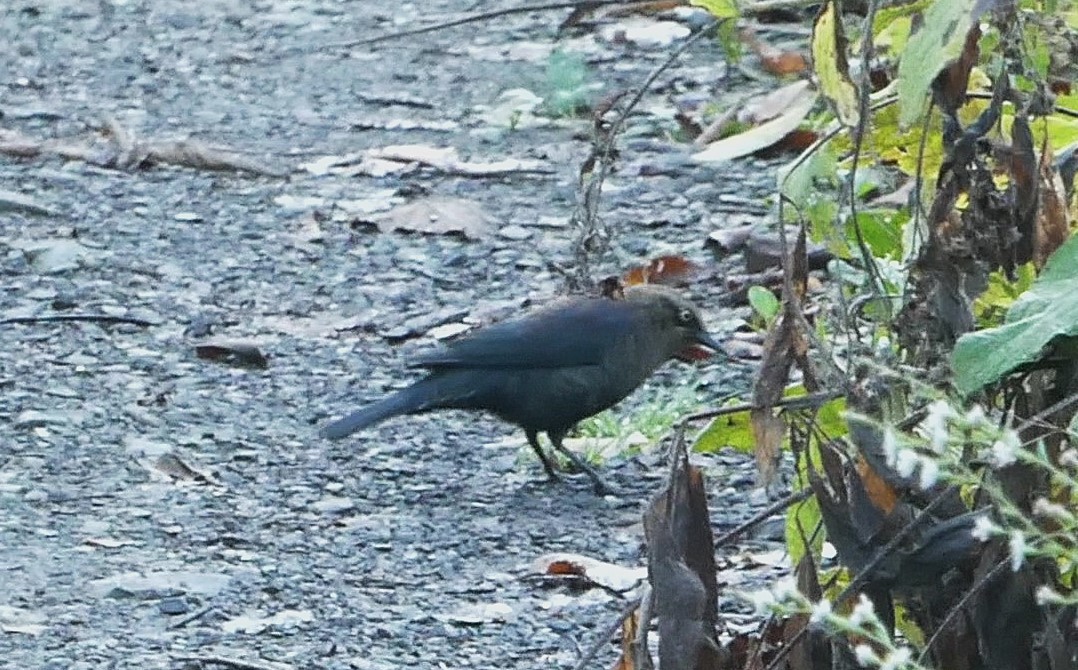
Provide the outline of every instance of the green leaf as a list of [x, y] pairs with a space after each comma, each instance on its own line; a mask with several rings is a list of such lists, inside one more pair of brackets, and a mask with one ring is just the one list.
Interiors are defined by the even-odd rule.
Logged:
[[[787, 513], [785, 521], [785, 534], [786, 548], [790, 555], [792, 565], [798, 565], [807, 552], [811, 552], [816, 564], [819, 565], [826, 531], [822, 523], [822, 516], [817, 499], [813, 496], [793, 506]], [[813, 440], [806, 453], [798, 460], [794, 489], [800, 490], [806, 487], [809, 481], [808, 470], [810, 463], [821, 463], [818, 444]], [[803, 386], [788, 390], [787, 395], [801, 395], [805, 392]]]
[[716, 453], [727, 446], [743, 453], [754, 454], [755, 441], [748, 411], [733, 414], [717, 417], [709, 425], [699, 436], [693, 446], [694, 450], [707, 453]]
[[1039, 359], [1048, 345], [1058, 338], [1072, 338], [1078, 336], [1078, 236], [1073, 236], [1054, 253], [1032, 287], [1012, 305], [1002, 326], [970, 333], [959, 339], [951, 356], [957, 390], [964, 395], [972, 394], [987, 385], [998, 381], [1022, 365]]
[[901, 258], [902, 252], [902, 231], [909, 217], [908, 212], [882, 209], [859, 210], [856, 219], [861, 231], [862, 237], [874, 256], [878, 258]]
[[[792, 565], [797, 565], [807, 552], [811, 551], [818, 565], [826, 532], [821, 524], [822, 518], [818, 502], [814, 496], [795, 505], [786, 515], [785, 532], [786, 548], [790, 555]], [[807, 546], [805, 540], [809, 540]]]
[[974, 302], [974, 311], [978, 324], [987, 327], [1002, 325], [1006, 312], [1021, 295], [1031, 288], [1036, 278], [1036, 269], [1031, 261], [1017, 268], [1016, 278], [1013, 282], [1001, 271], [992, 272], [988, 278], [988, 285], [986, 289]]
[[691, 0], [691, 5], [701, 7], [705, 9], [718, 19], [732, 19], [740, 16], [740, 12], [736, 3], [732, 0]]
[[860, 112], [858, 90], [850, 78], [846, 53], [847, 41], [834, 0], [824, 3], [814, 25], [811, 42], [812, 59], [816, 76], [820, 90], [833, 107], [839, 121], [849, 127], [857, 125]]
[[925, 13], [922, 28], [910, 38], [902, 55], [898, 70], [898, 89], [901, 127], [907, 128], [923, 115], [926, 109], [929, 89], [933, 80], [947, 65], [961, 54], [967, 34], [974, 22], [977, 0], [936, 0]]
[[781, 304], [779, 300], [772, 291], [762, 286], [751, 286], [748, 290], [748, 300], [754, 311], [770, 324], [778, 314]]
[[[825, 147], [791, 170], [784, 166], [777, 171], [778, 185], [783, 195], [789, 199], [799, 208], [807, 207], [821, 197], [820, 183], [831, 184], [835, 179], [836, 165], [835, 152], [829, 147]], [[822, 199], [828, 199], [825, 195]]]

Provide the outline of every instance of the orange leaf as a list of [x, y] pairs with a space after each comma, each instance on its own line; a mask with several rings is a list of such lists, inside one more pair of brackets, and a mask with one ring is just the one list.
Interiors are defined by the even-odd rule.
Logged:
[[700, 270], [699, 266], [684, 257], [673, 255], [665, 255], [653, 259], [648, 265], [633, 267], [624, 275], [623, 281], [626, 286], [642, 284], [652, 284], [675, 285], [688, 283]]

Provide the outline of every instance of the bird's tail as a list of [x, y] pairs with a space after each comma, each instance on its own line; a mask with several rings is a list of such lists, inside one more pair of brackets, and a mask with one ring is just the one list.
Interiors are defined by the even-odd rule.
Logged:
[[474, 387], [476, 381], [462, 375], [446, 375], [426, 378], [383, 399], [366, 406], [344, 417], [330, 423], [321, 430], [322, 435], [330, 439], [340, 439], [360, 430], [397, 415], [419, 413], [438, 408], [469, 407], [468, 399], [475, 396], [476, 391]]

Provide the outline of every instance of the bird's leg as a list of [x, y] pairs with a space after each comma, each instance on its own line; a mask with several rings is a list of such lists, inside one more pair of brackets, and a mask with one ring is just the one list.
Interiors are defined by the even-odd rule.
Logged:
[[542, 448], [538, 439], [538, 433], [535, 431], [527, 430], [526, 435], [529, 444], [535, 452], [540, 460], [550, 480], [555, 481], [559, 481], [560, 479], [554, 466], [547, 455]]
[[564, 447], [563, 442], [565, 435], [563, 432], [556, 433], [552, 432], [547, 432], [555, 449], [567, 457], [579, 471], [586, 473], [593, 483], [596, 492], [602, 495], [614, 492], [613, 490], [590, 465], [574, 452]]

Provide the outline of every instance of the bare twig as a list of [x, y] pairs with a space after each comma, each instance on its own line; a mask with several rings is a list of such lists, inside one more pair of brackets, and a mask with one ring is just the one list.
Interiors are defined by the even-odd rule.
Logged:
[[516, 14], [567, 9], [595, 8], [605, 5], [622, 4], [625, 0], [578, 0], [574, 2], [568, 1], [544, 3], [474, 13], [416, 28], [381, 35], [370, 38], [325, 44], [317, 44], [314, 49], [306, 49], [303, 51], [333, 49], [344, 49], [367, 45], [420, 35], [469, 24]]
[[807, 488], [790, 494], [774, 503], [716, 539], [714, 543], [716, 549], [732, 541], [778, 512], [807, 499], [812, 496], [812, 491]]
[[870, 113], [870, 94], [872, 89], [871, 72], [871, 63], [874, 52], [873, 34], [872, 28], [879, 5], [879, 0], [869, 0], [862, 31], [861, 70], [858, 105], [859, 111], [858, 121], [853, 131], [854, 148], [852, 164], [848, 181], [848, 192], [851, 220], [858, 249], [872, 285], [873, 293], [877, 296], [884, 295], [885, 285], [870, 248], [865, 240], [861, 226], [857, 216], [857, 195], [856, 176], [867, 131]]
[[[793, 410], [817, 408], [829, 401], [846, 395], [840, 391], [825, 391], [816, 393], [782, 399], [769, 406], [771, 408]], [[720, 417], [762, 408], [752, 403], [740, 404], [692, 414], [684, 418], [681, 423], [682, 426], [690, 422]]]
[[11, 317], [0, 320], [0, 325], [66, 322], [84, 322], [130, 324], [142, 327], [150, 327], [158, 324], [147, 320], [131, 317], [117, 316], [101, 314], [64, 314], [60, 315], [47, 315], [31, 317]]
[[172, 630], [181, 628], [192, 622], [205, 616], [216, 609], [213, 605], [208, 605], [173, 622], [167, 627]]
[[656, 80], [664, 72], [694, 44], [705, 36], [712, 34], [722, 22], [716, 20], [692, 34], [659, 65], [647, 77], [628, 102], [623, 105], [611, 125], [594, 144], [591, 154], [584, 160], [584, 165], [596, 165], [594, 171], [582, 186], [579, 199], [570, 222], [578, 231], [576, 246], [576, 266], [570, 281], [576, 289], [590, 287], [592, 280], [590, 269], [590, 256], [592, 252], [603, 249], [609, 236], [608, 232], [601, 229], [598, 216], [599, 200], [604, 182], [612, 167], [615, 144], [629, 115]]
[[918, 659], [918, 664], [924, 663], [933, 646], [941, 635], [958, 615], [973, 596], [978, 593], [1005, 568], [1009, 566], [1009, 559], [1004, 559], [998, 563], [978, 582], [971, 587], [948, 612], [926, 643]]
[[606, 645], [623, 624], [641, 604], [641, 599], [638, 597], [629, 601], [613, 622], [603, 629], [592, 644], [587, 648], [581, 656], [574, 670], [585, 670], [605, 644]]

